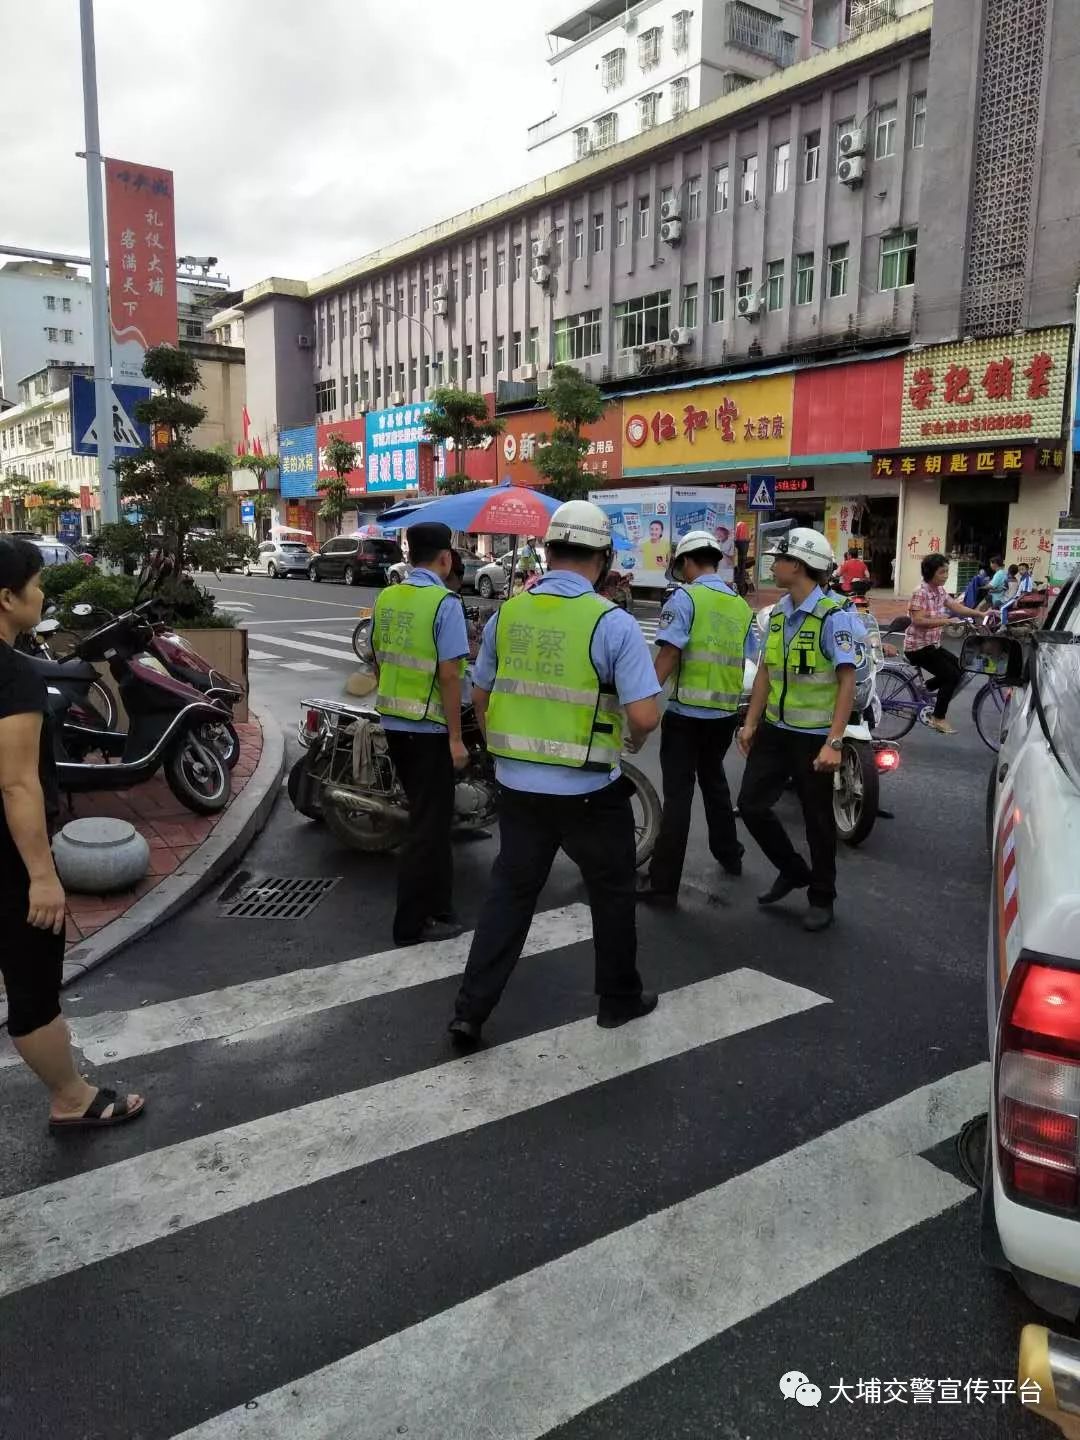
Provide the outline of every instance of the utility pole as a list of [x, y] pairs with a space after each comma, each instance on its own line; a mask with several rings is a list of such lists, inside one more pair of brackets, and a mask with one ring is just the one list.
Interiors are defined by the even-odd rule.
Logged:
[[100, 152], [93, 0], [80, 0], [80, 21], [85, 131], [85, 152], [92, 292], [93, 352], [101, 516], [103, 523], [115, 523], [120, 519], [117, 478], [114, 468], [111, 371], [111, 343], [106, 268], [106, 254], [102, 174], [103, 157]]

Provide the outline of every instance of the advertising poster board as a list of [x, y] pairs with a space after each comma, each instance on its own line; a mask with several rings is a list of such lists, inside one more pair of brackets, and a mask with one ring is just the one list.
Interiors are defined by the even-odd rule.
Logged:
[[708, 530], [721, 545], [723, 558], [719, 571], [720, 577], [729, 583], [734, 579], [735, 545], [735, 514], [736, 486], [716, 487], [672, 486], [671, 523], [672, 549], [690, 530]]
[[1067, 583], [1080, 566], [1080, 530], [1055, 530], [1052, 538], [1051, 551], [1048, 569], [1047, 584], [1054, 589], [1059, 589]]
[[671, 486], [591, 491], [588, 498], [600, 507], [611, 520], [614, 542], [614, 567], [630, 577], [633, 585], [663, 589], [667, 583], [666, 573], [671, 551]]

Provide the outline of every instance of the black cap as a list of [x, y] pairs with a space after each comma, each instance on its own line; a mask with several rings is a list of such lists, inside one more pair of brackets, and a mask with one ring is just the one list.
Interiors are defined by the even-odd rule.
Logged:
[[444, 524], [436, 522], [421, 522], [408, 527], [407, 535], [409, 544], [410, 557], [417, 563], [435, 558], [440, 552], [451, 549], [452, 541], [452, 533], [449, 527]]

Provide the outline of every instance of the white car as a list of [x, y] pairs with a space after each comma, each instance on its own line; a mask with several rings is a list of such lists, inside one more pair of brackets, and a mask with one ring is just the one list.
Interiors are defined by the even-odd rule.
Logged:
[[[987, 988], [991, 1083], [981, 1214], [981, 1246], [984, 1259], [1011, 1272], [1030, 1299], [1052, 1313], [1075, 1320], [1080, 1309], [1080, 578], [1077, 574], [1058, 597], [1043, 631], [1029, 642], [1023, 683], [1015, 685], [1003, 716], [1001, 745], [990, 781], [988, 812], [994, 860], [987, 956]], [[965, 669], [977, 650], [988, 642], [969, 641], [965, 647]]]
[[244, 575], [265, 574], [273, 579], [299, 574], [306, 577], [312, 556], [307, 546], [300, 541], [266, 541], [260, 544], [257, 555], [244, 566]]
[[[497, 595], [501, 596], [507, 593], [513, 551], [506, 551], [494, 561], [480, 567], [476, 572], [475, 585], [476, 592], [481, 598], [489, 599]], [[522, 580], [535, 570], [542, 569], [544, 563], [542, 554], [535, 551], [518, 551], [517, 574]]]

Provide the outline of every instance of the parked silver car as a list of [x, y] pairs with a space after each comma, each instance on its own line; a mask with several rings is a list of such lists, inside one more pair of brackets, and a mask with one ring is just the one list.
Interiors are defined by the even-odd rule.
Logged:
[[287, 578], [291, 575], [306, 575], [312, 556], [306, 545], [298, 541], [265, 541], [260, 545], [256, 556], [244, 565], [244, 575], [265, 574], [272, 578]]

